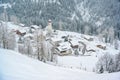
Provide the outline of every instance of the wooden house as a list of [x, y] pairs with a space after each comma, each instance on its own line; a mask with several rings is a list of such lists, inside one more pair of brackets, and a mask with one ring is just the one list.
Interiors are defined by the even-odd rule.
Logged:
[[64, 42], [60, 44], [61, 45], [56, 48], [56, 53], [61, 56], [72, 54], [72, 50], [70, 44], [68, 42]]
[[78, 41], [69, 41], [69, 43], [70, 43], [72, 48], [75, 49], [76, 49], [80, 46], [79, 45]]

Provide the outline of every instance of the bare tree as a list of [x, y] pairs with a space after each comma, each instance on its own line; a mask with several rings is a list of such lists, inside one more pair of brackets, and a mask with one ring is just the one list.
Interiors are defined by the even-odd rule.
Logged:
[[120, 71], [120, 51], [119, 54], [117, 54], [115, 58], [116, 64], [116, 71]]
[[16, 41], [14, 32], [10, 31], [8, 34], [7, 43], [8, 49], [10, 49], [14, 50], [16, 46]]
[[1, 46], [6, 49], [8, 49], [8, 35], [7, 22], [8, 18], [6, 8], [4, 5], [4, 11], [3, 18], [4, 22], [1, 22], [0, 26], [1, 28], [0, 27], [1, 31], [0, 29], [1, 35]]
[[114, 47], [117, 51], [119, 47], [119, 45], [118, 40], [116, 38], [114, 41]]
[[26, 54], [30, 56], [31, 55], [33, 54], [33, 50], [31, 44], [30, 39], [26, 39], [24, 44], [25, 46], [25, 50]]
[[37, 56], [38, 60], [40, 60], [40, 48], [41, 50], [40, 43], [40, 37], [39, 33], [40, 35], [39, 30], [36, 30], [34, 36], [35, 34], [35, 45]]
[[82, 42], [79, 42], [84, 46], [82, 50], [82, 54], [84, 55], [87, 49], [86, 48], [86, 44]]
[[0, 22], [0, 47], [2, 47], [2, 22]]
[[102, 28], [98, 28], [97, 30], [99, 41], [102, 41], [103, 43], [103, 35], [104, 35], [101, 29]]
[[98, 61], [96, 66], [96, 70], [99, 74], [99, 70], [100, 72], [102, 67], [103, 69], [103, 71], [114, 72], [115, 70], [115, 63], [114, 58], [111, 57], [113, 56], [108, 53], [104, 54]]
[[25, 54], [25, 46], [23, 44], [19, 44], [18, 47], [18, 51], [23, 54]]
[[114, 38], [114, 33], [115, 35], [114, 30], [114, 28], [112, 27], [110, 27], [108, 31], [110, 31], [108, 33], [109, 41], [112, 45], [113, 44]]
[[39, 29], [35, 31], [35, 37], [36, 51], [38, 60], [46, 62], [44, 61], [46, 61], [45, 48], [45, 35], [44, 37], [42, 29], [39, 30]]
[[2, 23], [1, 30], [2, 31], [1, 34], [1, 41], [2, 43], [1, 44], [3, 48], [8, 49], [8, 39], [7, 41], [8, 37], [8, 33], [7, 26], [5, 23]]

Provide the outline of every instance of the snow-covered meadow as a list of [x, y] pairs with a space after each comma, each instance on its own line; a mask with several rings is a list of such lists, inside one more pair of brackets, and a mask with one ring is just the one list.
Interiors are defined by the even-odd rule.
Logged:
[[82, 70], [65, 68], [60, 67], [56, 66], [51, 66], [53, 65], [46, 64], [37, 60], [32, 59], [27, 57], [28, 56], [22, 55], [19, 53], [9, 50], [0, 49], [0, 80], [84, 80], [82, 79], [87, 80], [119, 80], [120, 78], [120, 72], [112, 73], [98, 74], [91, 72], [87, 72]]

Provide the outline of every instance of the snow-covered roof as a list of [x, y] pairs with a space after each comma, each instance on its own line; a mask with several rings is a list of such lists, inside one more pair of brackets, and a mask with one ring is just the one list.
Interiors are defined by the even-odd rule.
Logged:
[[54, 42], [60, 41], [64, 41], [62, 39], [58, 37], [55, 37], [50, 39]]
[[60, 46], [56, 48], [60, 51], [65, 51], [71, 49], [70, 43], [68, 42], [63, 42], [59, 44]]
[[33, 34], [27, 34], [23, 37], [33, 37]]
[[9, 22], [7, 23], [8, 29], [12, 29], [17, 30], [21, 27], [20, 26], [13, 24], [15, 23]]
[[20, 29], [18, 30], [22, 33], [26, 32], [26, 30], [24, 29]]
[[35, 25], [30, 25], [36, 29], [41, 28], [39, 26]]
[[70, 41], [70, 42], [73, 46], [78, 45], [79, 45], [78, 41], [74, 40]]
[[24, 26], [26, 25], [21, 23], [19, 25], [23, 27]]
[[22, 33], [27, 32], [25, 31], [29, 28], [28, 27], [24, 27], [24, 28], [18, 25], [13, 24], [15, 23], [9, 22], [7, 24], [9, 30], [18, 30]]

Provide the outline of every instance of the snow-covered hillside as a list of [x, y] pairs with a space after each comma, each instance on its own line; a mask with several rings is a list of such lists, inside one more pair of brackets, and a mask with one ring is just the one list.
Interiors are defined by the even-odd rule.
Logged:
[[[64, 39], [61, 37], [68, 36], [69, 34], [69, 38], [73, 41], [70, 42], [74, 44], [72, 45], [79, 45], [81, 47], [81, 51], [79, 51], [79, 55], [77, 56], [74, 55], [74, 49], [72, 49], [72, 55], [64, 56], [59, 56], [58, 54], [57, 61], [57, 66], [60, 66], [68, 68], [74, 68], [88, 71], [93, 72], [95, 70], [96, 64], [96, 63], [101, 56], [107, 53], [110, 53], [112, 55], [118, 54], [120, 47], [118, 50], [114, 49], [114, 45], [107, 44], [102, 41], [100, 41], [98, 37], [94, 36], [91, 36], [78, 33], [75, 32], [63, 31], [56, 30], [56, 33], [54, 33], [52, 38], [51, 39], [53, 44], [58, 41], [63, 41], [59, 44], [62, 45], [58, 48], [69, 48], [70, 46], [69, 42], [64, 42]], [[7, 25], [8, 25], [8, 29], [12, 30], [15, 29], [13, 30], [18, 30], [23, 33], [24, 32], [26, 32], [26, 35], [24, 37], [30, 36], [34, 37], [34, 33], [29, 33], [29, 27], [23, 27], [20, 25], [15, 25], [14, 23], [8, 22]], [[92, 51], [85, 51], [85, 53], [83, 56], [82, 50], [84, 46], [78, 42], [82, 42], [86, 45], [86, 49], [89, 50], [94, 50]], [[105, 46], [106, 48], [105, 50], [98, 47], [96, 46], [98, 45]], [[90, 41], [87, 39], [89, 39], [91, 38], [94, 40]], [[19, 36], [16, 36], [16, 37], [18, 41]], [[46, 35], [46, 31], [42, 31], [45, 33]], [[35, 54], [35, 51], [32, 53]], [[34, 26], [37, 27], [39, 26]], [[49, 45], [48, 43], [47, 45]], [[34, 49], [34, 46], [33, 47]]]
[[13, 51], [9, 50], [0, 49], [0, 80], [119, 80], [120, 78], [120, 72], [116, 73], [106, 74], [108, 73], [104, 74], [96, 74], [91, 72], [87, 72], [76, 69], [72, 69], [62, 68], [56, 66], [52, 66], [41, 62], [37, 60], [32, 59], [20, 54], [21, 53], [17, 53]]

